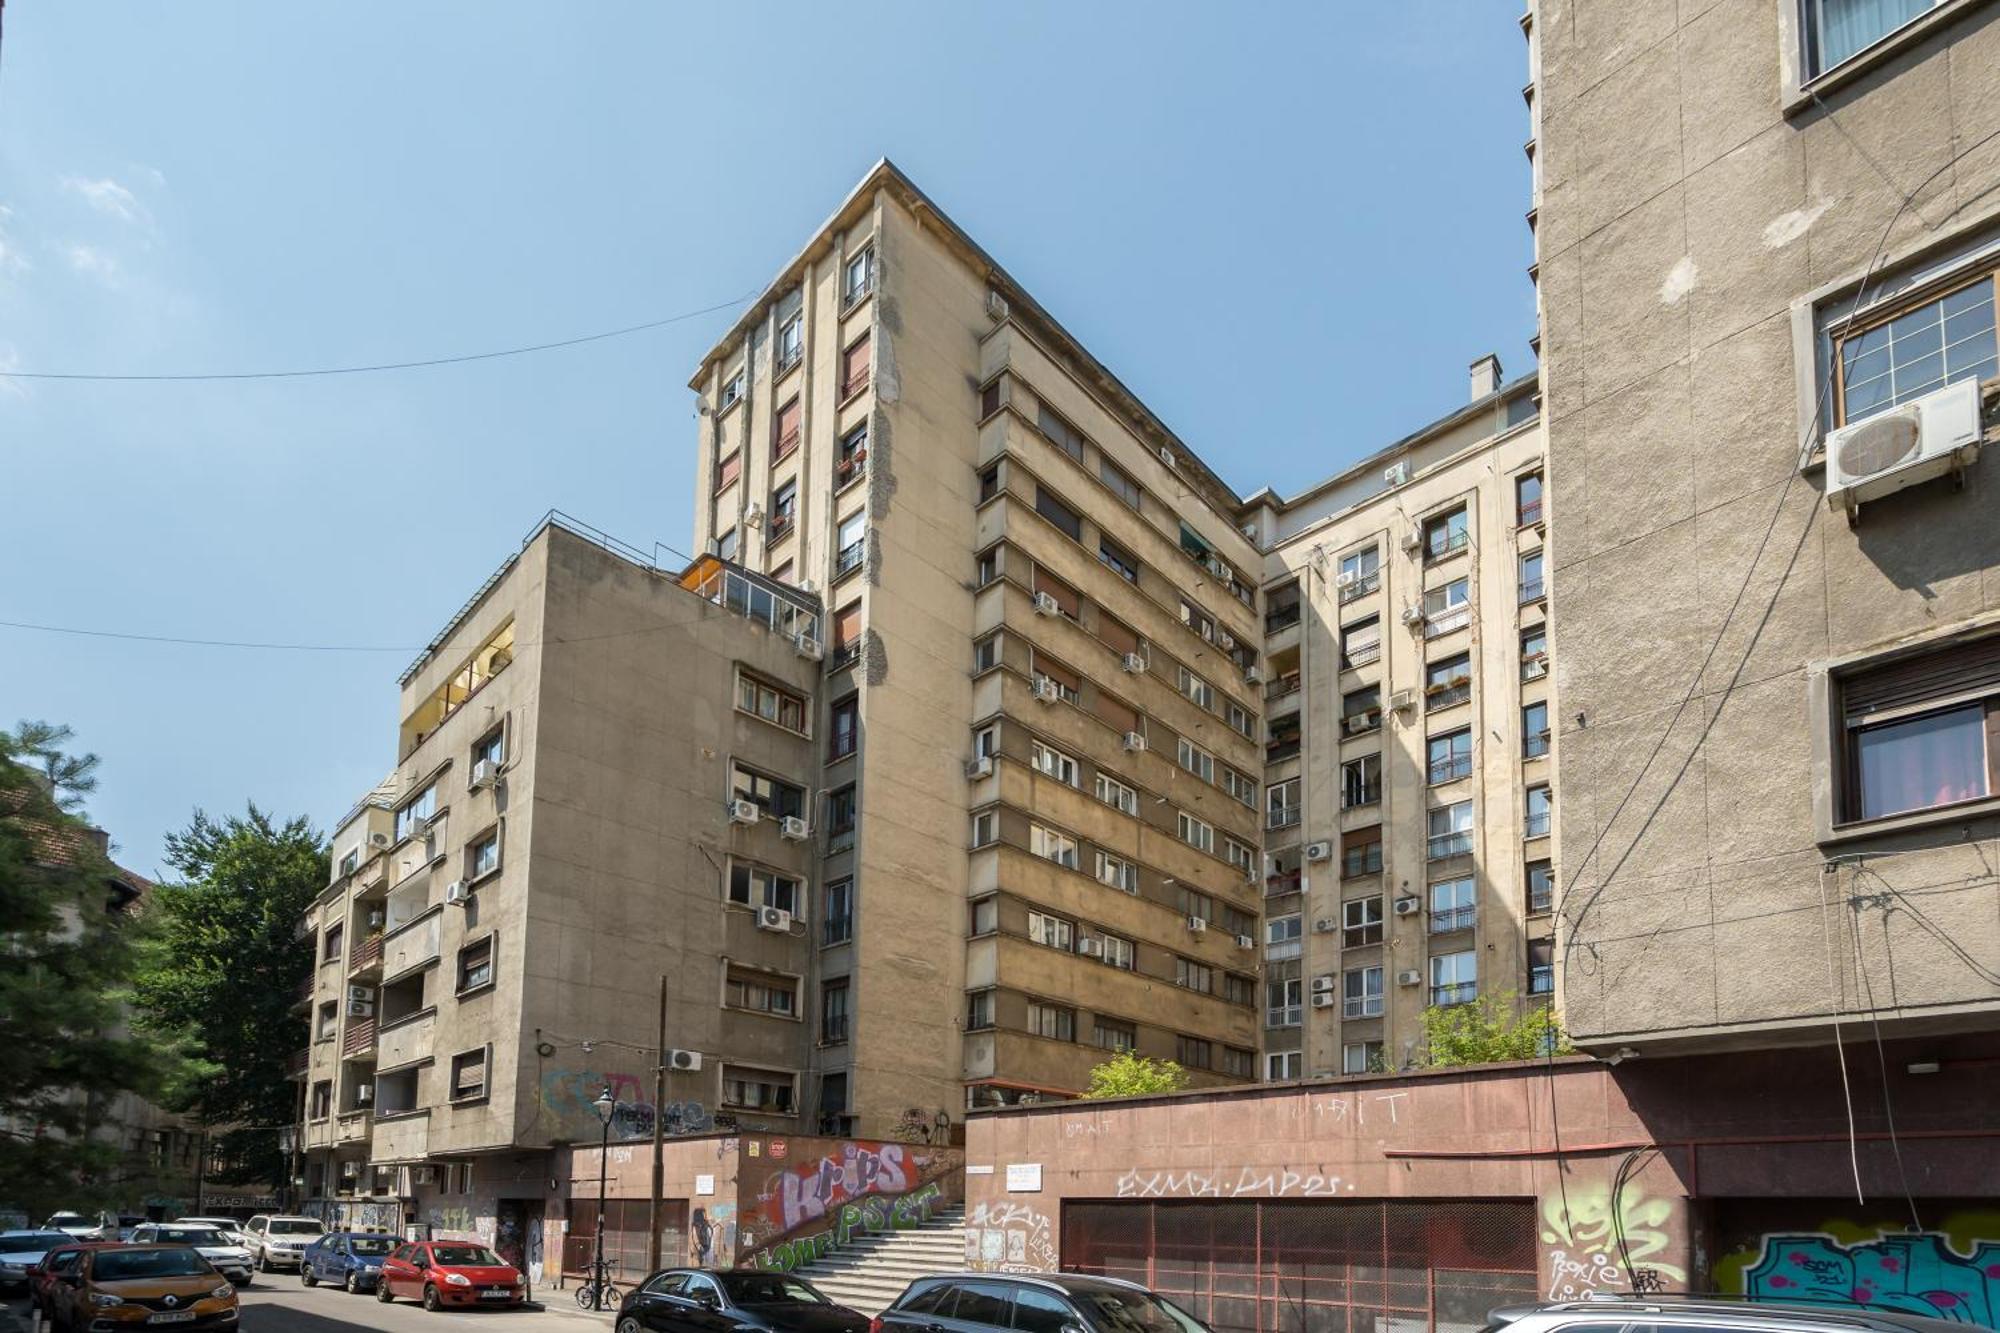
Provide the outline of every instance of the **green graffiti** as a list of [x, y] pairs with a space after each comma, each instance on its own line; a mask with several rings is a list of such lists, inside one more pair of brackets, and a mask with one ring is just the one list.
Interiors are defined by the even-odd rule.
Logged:
[[840, 1206], [834, 1216], [834, 1225], [826, 1230], [777, 1242], [752, 1255], [747, 1265], [770, 1271], [793, 1271], [850, 1243], [855, 1237], [888, 1230], [909, 1230], [926, 1222], [944, 1195], [940, 1185], [933, 1182], [907, 1194], [890, 1199], [874, 1196]]
[[1668, 1227], [1675, 1214], [1675, 1201], [1663, 1196], [1648, 1197], [1638, 1186], [1628, 1183], [1622, 1190], [1615, 1219], [1609, 1185], [1580, 1184], [1543, 1200], [1541, 1240], [1549, 1249], [1551, 1299], [1572, 1299], [1602, 1290], [1655, 1289], [1666, 1281], [1686, 1283], [1686, 1269], [1659, 1259], [1672, 1245]]

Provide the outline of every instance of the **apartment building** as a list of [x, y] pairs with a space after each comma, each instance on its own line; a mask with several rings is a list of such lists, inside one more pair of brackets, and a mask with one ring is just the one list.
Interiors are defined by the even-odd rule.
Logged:
[[1263, 1076], [1273, 1079], [1402, 1069], [1420, 1052], [1423, 1009], [1495, 998], [1538, 1003], [1553, 993], [1552, 893], [1553, 867], [1543, 443], [1533, 375], [1503, 385], [1497, 357], [1473, 364], [1468, 405], [1296, 496], [1252, 495], [1238, 515], [1264, 545], [1265, 875]]
[[[803, 1090], [817, 1081], [812, 963], [828, 913], [814, 870], [808, 782], [822, 744], [819, 667], [797, 648], [821, 637], [818, 599], [711, 558], [677, 575], [583, 527], [551, 517], [489, 579], [402, 677], [393, 772], [340, 822], [333, 839], [333, 877], [306, 922], [318, 968], [304, 996], [312, 1040], [296, 1062], [304, 1099], [300, 1170], [311, 1206], [342, 1222], [398, 1228], [419, 1221], [492, 1235], [543, 1211], [545, 1181], [564, 1175], [550, 1149], [604, 1133], [594, 1102], [609, 1087], [617, 1139], [648, 1137], [656, 1115], [677, 1135], [730, 1125], [788, 1133], [802, 1127]], [[663, 988], [668, 1027], [666, 1099], [655, 1098]]]
[[824, 989], [838, 997], [845, 1039], [826, 1044], [810, 1108], [836, 1132], [881, 1132], [908, 1115], [953, 1120], [967, 1107], [1075, 1095], [1094, 1064], [1122, 1049], [1181, 1061], [1205, 1084], [1255, 1077], [1259, 1021], [1261, 701], [1257, 690], [1260, 554], [1235, 521], [1240, 499], [899, 170], [879, 163], [706, 357], [691, 381], [702, 414], [696, 535], [703, 548], [826, 602], [825, 676], [818, 692], [820, 900], [839, 915], [815, 919]]

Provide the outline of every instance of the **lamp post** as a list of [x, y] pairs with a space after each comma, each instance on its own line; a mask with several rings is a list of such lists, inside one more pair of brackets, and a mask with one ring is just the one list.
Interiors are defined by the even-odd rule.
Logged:
[[600, 1190], [596, 1217], [593, 1277], [595, 1283], [592, 1308], [601, 1312], [604, 1308], [604, 1246], [609, 1127], [618, 1105], [608, 1082], [593, 1104], [602, 1126], [600, 1157]]

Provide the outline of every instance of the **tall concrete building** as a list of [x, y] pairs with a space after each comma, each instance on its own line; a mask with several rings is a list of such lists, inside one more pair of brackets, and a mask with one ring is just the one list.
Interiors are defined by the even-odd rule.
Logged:
[[1263, 1075], [1275, 1079], [1403, 1068], [1421, 1055], [1423, 1010], [1480, 1000], [1540, 1002], [1552, 992], [1552, 823], [1543, 449], [1533, 376], [1502, 385], [1497, 358], [1474, 363], [1469, 404], [1297, 496], [1253, 495], [1238, 515], [1265, 546], [1265, 970]]

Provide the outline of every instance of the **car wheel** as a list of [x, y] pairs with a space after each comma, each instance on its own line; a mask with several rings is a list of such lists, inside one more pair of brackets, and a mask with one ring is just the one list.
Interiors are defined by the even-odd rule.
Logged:
[[441, 1311], [442, 1305], [436, 1286], [427, 1283], [423, 1289], [422, 1298], [423, 1307], [428, 1311], [433, 1312]]
[[262, 1252], [254, 1257], [253, 1268], [256, 1272], [267, 1273], [270, 1271], [268, 1263]]
[[620, 1320], [617, 1325], [617, 1333], [644, 1333], [643, 1327], [637, 1319], [632, 1317], [627, 1317]]
[[350, 1294], [360, 1294], [360, 1288], [358, 1279], [359, 1275], [358, 1270], [349, 1269], [343, 1284], [346, 1291]]
[[303, 1285], [309, 1288], [315, 1286], [318, 1279], [311, 1266], [312, 1265], [302, 1263], [300, 1271], [300, 1278]]
[[375, 1291], [377, 1301], [384, 1304], [392, 1303], [394, 1298], [390, 1287], [387, 1281], [384, 1279], [379, 1281]]

